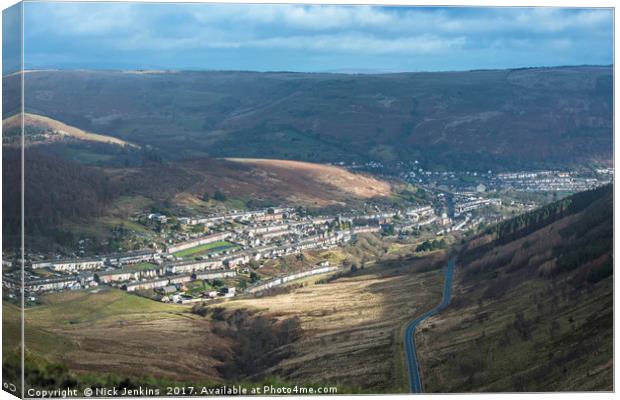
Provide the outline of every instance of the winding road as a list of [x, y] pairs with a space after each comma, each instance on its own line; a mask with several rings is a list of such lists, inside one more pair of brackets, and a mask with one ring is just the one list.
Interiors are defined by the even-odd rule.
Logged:
[[445, 272], [445, 277], [442, 300], [440, 304], [412, 321], [406, 326], [405, 333], [405, 351], [407, 360], [410, 389], [410, 393], [422, 393], [422, 386], [420, 377], [419, 366], [416, 355], [415, 342], [415, 330], [420, 323], [428, 318], [441, 312], [450, 302], [452, 291], [452, 280], [456, 259], [452, 258], [448, 262]]

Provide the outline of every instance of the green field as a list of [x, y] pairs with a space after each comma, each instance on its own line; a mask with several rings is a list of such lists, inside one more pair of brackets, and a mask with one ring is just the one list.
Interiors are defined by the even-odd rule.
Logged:
[[216, 242], [205, 244], [191, 248], [180, 251], [172, 254], [178, 257], [184, 257], [205, 252], [216, 249], [220, 250], [239, 247], [238, 246], [229, 242], [225, 241]]
[[[42, 305], [28, 308], [25, 315], [25, 331], [26, 347], [31, 350], [51, 356], [71, 350], [74, 345], [73, 340], [62, 334], [62, 329], [79, 324], [84, 324], [88, 326], [95, 324], [105, 324], [120, 318], [124, 320], [150, 320], [160, 318], [180, 318], [185, 310], [181, 307], [159, 303], [123, 292], [119, 290], [101, 290], [97, 292], [73, 291], [46, 294], [41, 297]], [[8, 337], [19, 337], [20, 327], [20, 308], [3, 301], [3, 336]], [[3, 351], [7, 352], [18, 342], [6, 340], [3, 344]]]

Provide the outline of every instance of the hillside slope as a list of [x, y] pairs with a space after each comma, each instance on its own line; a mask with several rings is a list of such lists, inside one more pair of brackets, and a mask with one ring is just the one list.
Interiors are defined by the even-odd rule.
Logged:
[[108, 169], [107, 171], [113, 181], [126, 188], [126, 192], [161, 199], [169, 198], [182, 205], [196, 205], [205, 193], [212, 195], [218, 190], [229, 198], [257, 204], [306, 206], [315, 208], [333, 205], [353, 205], [358, 201], [375, 197], [385, 197], [391, 195], [391, 189], [389, 183], [361, 174], [353, 173], [341, 168], [318, 164], [293, 162], [281, 160], [240, 160], [232, 161], [202, 157], [174, 163], [164, 163], [143, 168]]
[[486, 170], [565, 166], [587, 162], [610, 163], [612, 150], [612, 69], [608, 67], [565, 67], [509, 70], [371, 75], [233, 72], [186, 72], [135, 74], [107, 71], [42, 71], [26, 74], [26, 105], [29, 112], [45, 115], [91, 132], [114, 132], [119, 138], [142, 145], [150, 144], [165, 151], [167, 157], [181, 157], [200, 153], [218, 157], [243, 157], [293, 159], [318, 162], [379, 160], [385, 162], [421, 160], [425, 165]]
[[[170, 163], [150, 160], [146, 152], [133, 151], [137, 165], [124, 167], [87, 165], [52, 153], [53, 144], [28, 148], [25, 153], [25, 170], [29, 172], [24, 177], [26, 198], [25, 217], [25, 231], [28, 245], [34, 249], [47, 245], [51, 238], [53, 242], [69, 246], [79, 236], [71, 229], [73, 222], [94, 224], [96, 218], [110, 216], [114, 210], [114, 202], [122, 196], [127, 202], [138, 204], [129, 210], [122, 210], [118, 217], [129, 218], [131, 213], [151, 210], [151, 206], [170, 215], [203, 214], [222, 208], [264, 207], [282, 205], [314, 208], [333, 207], [355, 207], [370, 199], [389, 199], [393, 194], [391, 183], [362, 174], [350, 172], [342, 168], [326, 165], [275, 160], [245, 160], [237, 162], [204, 157]], [[20, 163], [20, 151], [6, 145], [3, 154], [3, 186], [8, 197], [3, 204], [3, 214], [19, 216], [19, 192], [10, 189], [19, 186], [19, 169], [6, 167]], [[4, 218], [3, 230], [5, 248], [19, 246], [19, 219]], [[225, 199], [214, 199], [216, 193], [222, 194]]]
[[[322, 202], [328, 204], [343, 197], [336, 192], [346, 193], [357, 198], [370, 198], [390, 195], [390, 185], [386, 182], [364, 175], [351, 172], [345, 169], [329, 165], [285, 160], [259, 159], [246, 159], [234, 158], [228, 160], [250, 165], [254, 168], [279, 179], [289, 188], [294, 185], [300, 189], [291, 193], [289, 200], [304, 203], [303, 198], [308, 196], [319, 197], [326, 189], [336, 193], [332, 200], [327, 193]], [[323, 189], [317, 186], [324, 186]], [[315, 186], [309, 188], [308, 185]]]
[[425, 323], [416, 335], [422, 368], [422, 380], [425, 392], [461, 392], [613, 390], [613, 227], [612, 186], [607, 186], [592, 191], [579, 193], [534, 212], [504, 223], [470, 243], [461, 255], [454, 297], [449, 309]]
[[[80, 140], [135, 147], [136, 146], [123, 140], [107, 135], [91, 133], [55, 120], [51, 118], [35, 114], [25, 113], [24, 118], [25, 134], [26, 144], [47, 143], [69, 137]], [[4, 142], [13, 137], [19, 137], [21, 130], [21, 115], [17, 114], [3, 120], [3, 132]]]

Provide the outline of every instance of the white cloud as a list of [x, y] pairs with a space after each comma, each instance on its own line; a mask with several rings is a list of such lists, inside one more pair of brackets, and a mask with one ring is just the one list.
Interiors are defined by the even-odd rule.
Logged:
[[452, 49], [462, 47], [465, 43], [465, 37], [449, 38], [443, 38], [431, 35], [425, 35], [410, 37], [399, 37], [391, 39], [386, 39], [360, 34], [337, 34], [332, 35], [297, 36], [287, 37], [276, 37], [240, 43], [238, 47], [279, 48], [324, 51], [337, 51], [374, 54], [393, 53], [416, 53], [421, 54], [442, 52]]
[[[304, 50], [322, 52], [344, 52], [364, 54], [411, 53], [422, 54], [439, 53], [463, 47], [466, 42], [464, 37], [445, 38], [432, 35], [406, 36], [386, 39], [359, 33], [339, 33], [327, 35], [274, 36], [257, 39], [237, 40], [221, 39], [221, 33], [214, 32], [210, 34], [185, 38], [177, 38], [155, 37], [143, 34], [137, 34], [121, 42], [117, 43], [115, 47], [121, 50], [134, 50], [147, 48], [153, 50], [196, 49], [253, 49], [269, 49]], [[115, 45], [113, 41], [109, 45]]]
[[560, 8], [485, 8], [475, 15], [458, 13], [458, 9], [427, 10], [398, 7], [387, 8], [370, 6], [280, 5], [220, 5], [194, 9], [192, 14], [198, 22], [208, 24], [216, 24], [226, 21], [242, 22], [253, 25], [269, 24], [275, 27], [286, 27], [307, 30], [339, 30], [369, 28], [387, 31], [416, 32], [427, 31], [462, 34], [519, 30], [526, 32], [557, 32], [580, 28], [596, 28], [611, 22], [611, 11], [604, 9], [571, 10]]
[[397, 20], [394, 14], [383, 11], [379, 7], [363, 6], [336, 6], [314, 5], [267, 5], [216, 5], [194, 10], [192, 14], [197, 21], [208, 24], [219, 23], [224, 20], [242, 22], [253, 24], [272, 24], [279, 26], [309, 30], [321, 30], [357, 28], [369, 26], [386, 27]]
[[134, 4], [125, 3], [61, 3], [25, 3], [25, 14], [33, 23], [27, 24], [27, 28], [34, 33], [53, 33], [64, 36], [75, 36], [79, 35], [90, 36], [100, 36], [144, 28], [143, 22], [147, 22], [140, 14]]
[[556, 8], [486, 8], [465, 10], [456, 8], [437, 9], [359, 6], [199, 4], [94, 3], [26, 3], [26, 13], [29, 20], [27, 37], [41, 38], [52, 36], [66, 39], [68, 44], [74, 39], [93, 40], [93, 45], [121, 51], [152, 50], [169, 51], [173, 50], [223, 48], [295, 49], [326, 53], [331, 51], [364, 54], [440, 54], [463, 48], [476, 49], [510, 47], [517, 49], [536, 45], [559, 51], [569, 49], [574, 43], [574, 35], [587, 36], [599, 32], [610, 36], [613, 21], [610, 10], [591, 9], [571, 10]]

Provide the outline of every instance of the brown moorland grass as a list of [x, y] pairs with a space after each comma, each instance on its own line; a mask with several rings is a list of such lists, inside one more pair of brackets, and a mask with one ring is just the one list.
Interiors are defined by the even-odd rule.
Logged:
[[[28, 113], [24, 113], [24, 123], [25, 125], [54, 131], [63, 136], [69, 136], [81, 140], [92, 141], [126, 146], [137, 147], [136, 145], [115, 137], [89, 132], [83, 130], [66, 124], [57, 120], [45, 116]], [[17, 114], [3, 120], [4, 129], [8, 129], [17, 126], [21, 123], [21, 114]]]
[[[289, 382], [332, 384], [374, 392], [406, 390], [402, 346], [402, 325], [439, 302], [442, 276], [438, 269], [428, 268], [432, 257], [410, 261], [394, 261], [365, 269], [325, 284], [318, 284], [308, 279], [306, 286], [293, 289], [290, 293], [269, 297], [240, 299], [211, 305], [231, 310], [242, 309], [257, 310], [259, 315], [282, 320], [297, 316], [300, 320], [303, 335], [299, 340], [277, 351], [290, 351], [290, 356], [264, 372], [268, 376], [278, 376]], [[222, 380], [219, 368], [231, 352], [234, 343], [231, 337], [221, 331], [223, 323], [191, 313], [188, 306], [167, 305], [116, 290], [101, 290], [97, 292], [68, 292], [49, 294], [42, 298], [43, 304], [26, 310], [26, 347], [40, 355], [66, 364], [72, 371], [82, 373], [114, 373], [133, 377], [150, 376], [180, 381]]]
[[321, 383], [338, 384], [347, 387], [355, 387], [371, 392], [405, 392], [407, 388], [403, 356], [402, 327], [416, 316], [433, 307], [441, 298], [442, 275], [439, 269], [426, 270], [429, 260], [421, 259], [414, 261], [393, 262], [391, 267], [377, 266], [333, 281], [327, 284], [317, 284], [295, 290], [286, 294], [270, 297], [242, 300], [226, 303], [224, 307], [257, 309], [284, 318], [298, 316], [304, 333], [301, 339], [293, 344], [293, 356], [283, 361], [269, 372], [288, 380]]
[[[26, 347], [40, 354], [65, 363], [73, 372], [92, 373], [110, 373], [131, 376], [153, 376], [181, 381], [202, 380], [209, 378], [217, 380], [218, 374], [215, 368], [220, 362], [213, 357], [212, 352], [214, 348], [227, 349], [230, 344], [227, 339], [212, 333], [209, 321], [190, 314], [187, 306], [166, 305], [117, 290], [102, 290], [96, 293], [82, 292], [67, 292], [52, 294], [43, 297], [43, 305], [27, 309], [25, 317]], [[63, 352], [59, 354], [55, 349], [57, 345], [62, 345]]]
[[[285, 182], [292, 188], [301, 189], [291, 191], [296, 194], [288, 197], [292, 202], [298, 196], [302, 198], [309, 195], [308, 186], [314, 184], [310, 189], [318, 190], [313, 186], [322, 186], [320, 192], [330, 191], [338, 191], [363, 199], [367, 198], [389, 196], [392, 190], [389, 183], [362, 174], [349, 172], [345, 169], [330, 165], [319, 164], [299, 161], [267, 159], [233, 158], [227, 160], [252, 165], [276, 178]], [[323, 200], [324, 205], [330, 204]]]
[[[244, 207], [247, 202], [254, 202], [253, 207], [278, 204], [292, 204], [315, 208], [336, 205], [346, 205], [352, 207], [372, 197], [379, 198], [392, 196], [390, 183], [332, 166], [318, 164], [281, 161], [286, 165], [293, 165], [294, 168], [282, 168], [279, 160], [270, 160], [278, 165], [277, 167], [265, 162], [254, 163], [204, 157], [199, 157], [170, 164], [154, 165], [147, 168], [110, 168], [106, 169], [112, 180], [132, 192], [154, 199], [173, 199], [175, 204], [195, 210], [210, 211], [222, 206], [222, 202], [212, 200], [215, 193], [221, 191], [227, 198], [227, 204], [236, 208]], [[211, 199], [207, 202], [203, 201], [205, 193]], [[159, 185], [152, 185], [155, 180]]]

